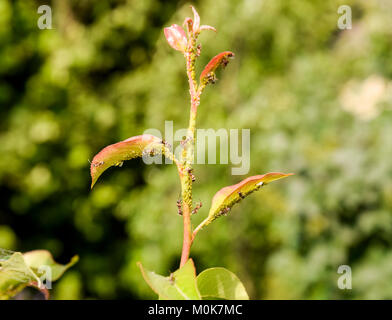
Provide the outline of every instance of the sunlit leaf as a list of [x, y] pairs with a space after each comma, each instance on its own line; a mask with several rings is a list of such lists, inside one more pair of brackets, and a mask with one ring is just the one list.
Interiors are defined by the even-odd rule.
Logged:
[[229, 62], [229, 58], [233, 58], [234, 57], [234, 53], [230, 51], [226, 51], [217, 55], [211, 59], [202, 72], [200, 76], [200, 83], [205, 84], [209, 83], [210, 82], [215, 82], [216, 79], [215, 74], [216, 69], [220, 66], [226, 67], [226, 66]]
[[143, 156], [143, 151], [149, 151], [159, 152], [163, 151], [164, 145], [163, 140], [153, 135], [146, 134], [142, 135], [136, 136], [108, 146], [101, 150], [93, 159], [91, 163], [90, 170], [92, 180], [91, 187], [92, 188], [102, 173], [110, 167], [113, 166], [121, 166], [124, 161]]
[[17, 252], [12, 253], [12, 255], [0, 253], [0, 299], [7, 299], [17, 294], [27, 286], [31, 285], [39, 288], [42, 281], [47, 280], [54, 281], [58, 279], [64, 272], [78, 261], [78, 256], [73, 257], [69, 263], [65, 265], [58, 264], [53, 259], [51, 254], [45, 250], [35, 250], [24, 254]]
[[146, 282], [159, 297], [162, 300], [201, 300], [200, 294], [197, 288], [196, 273], [193, 261], [190, 258], [184, 266], [173, 273], [168, 277], [161, 276], [151, 271], [144, 269], [140, 262], [138, 265]]
[[197, 283], [199, 291], [203, 299], [214, 299], [239, 300], [248, 300], [249, 297], [244, 286], [235, 274], [224, 268], [216, 267], [202, 271], [197, 277]]
[[293, 174], [292, 173], [286, 174], [273, 172], [262, 175], [258, 175], [249, 177], [245, 179], [237, 184], [225, 187], [218, 191], [213, 197], [208, 217], [204, 224], [207, 225], [219, 217], [226, 214], [234, 205], [250, 194], [257, 190], [261, 187], [273, 181], [280, 179], [285, 178]]
[[164, 28], [164, 32], [166, 39], [170, 46], [176, 50], [183, 52], [185, 52], [187, 44], [187, 38], [185, 32], [182, 28], [182, 27], [176, 24], [174, 24], [170, 27]]

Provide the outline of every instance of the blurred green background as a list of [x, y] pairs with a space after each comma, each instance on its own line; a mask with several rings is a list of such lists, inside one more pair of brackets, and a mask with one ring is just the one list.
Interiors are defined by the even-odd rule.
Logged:
[[[191, 253], [199, 272], [209, 267], [220, 266], [235, 272], [243, 281], [252, 299], [337, 299], [392, 298], [392, 111], [392, 1], [311, 0], [307, 1], [263, 0], [230, 1], [224, 0], [202, 0], [194, 2], [203, 23], [215, 26], [219, 33], [205, 31], [200, 37], [202, 55], [198, 61], [198, 73], [213, 55], [226, 50], [235, 51], [236, 57], [218, 77], [220, 81], [204, 90], [197, 122], [200, 128], [251, 128], [251, 175], [273, 171], [296, 172], [294, 177], [272, 184], [237, 206], [228, 217], [220, 219], [199, 233]], [[186, 16], [191, 16], [190, 3], [152, 0], [72, 0], [68, 1], [0, 0], [0, 247], [20, 251], [48, 248], [59, 262], [65, 262], [76, 253], [81, 259], [53, 288], [52, 297], [56, 299], [97, 299], [156, 298], [143, 281], [136, 264], [137, 260], [160, 274], [168, 274], [178, 266], [182, 241], [182, 219], [177, 215], [176, 202], [181, 191], [175, 166], [145, 166], [141, 160], [127, 161], [123, 167], [108, 170], [90, 193], [89, 160], [104, 146], [142, 133], [150, 127], [164, 131], [164, 120], [173, 120], [175, 129], [187, 127], [189, 102], [183, 57], [166, 43], [162, 28], [173, 23], [181, 24]], [[231, 165], [196, 165], [195, 201], [201, 200], [204, 206], [194, 219], [195, 225], [206, 216], [212, 196], [224, 186], [238, 182], [245, 177], [231, 175]], [[47, 3], [53, 8], [53, 30], [39, 30], [37, 7]], [[343, 263], [352, 267], [352, 290], [337, 289], [337, 267]], [[337, 28], [338, 6], [351, 5], [353, 29], [344, 31]]]

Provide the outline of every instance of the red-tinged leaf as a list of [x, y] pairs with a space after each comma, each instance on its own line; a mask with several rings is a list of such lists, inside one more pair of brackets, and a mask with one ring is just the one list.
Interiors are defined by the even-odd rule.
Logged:
[[193, 23], [193, 30], [194, 34], [196, 34], [200, 32], [200, 17], [196, 10], [192, 5], [191, 8], [193, 12], [194, 16]]
[[187, 44], [187, 37], [185, 32], [182, 28], [182, 27], [176, 24], [174, 24], [170, 27], [164, 28], [164, 32], [166, 39], [171, 47], [178, 51], [185, 52]]
[[234, 185], [228, 186], [223, 188], [216, 193], [212, 200], [211, 207], [207, 218], [204, 225], [207, 225], [222, 215], [226, 214], [234, 205], [250, 194], [257, 190], [262, 186], [279, 179], [285, 178], [294, 174], [291, 173], [287, 174], [273, 172], [262, 175], [258, 175], [249, 177], [238, 183]]
[[103, 149], [94, 157], [90, 167], [90, 171], [92, 179], [91, 188], [92, 188], [102, 173], [111, 166], [120, 166], [124, 161], [143, 156], [143, 150], [152, 150], [155, 148], [164, 148], [163, 140], [153, 135], [145, 134], [143, 135], [136, 136], [108, 146]]
[[215, 72], [218, 67], [222, 65], [224, 67], [228, 64], [229, 60], [229, 58], [233, 58], [234, 57], [234, 53], [230, 51], [226, 51], [217, 55], [211, 59], [202, 72], [200, 76], [200, 83], [206, 84], [210, 82], [214, 82], [215, 76]]
[[200, 27], [200, 31], [207, 30], [211, 30], [215, 32], [217, 32], [217, 31], [214, 27], [207, 25], [201, 25]]

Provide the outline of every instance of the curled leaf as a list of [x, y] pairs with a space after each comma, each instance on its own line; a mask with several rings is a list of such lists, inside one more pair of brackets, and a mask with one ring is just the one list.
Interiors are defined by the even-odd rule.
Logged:
[[113, 166], [121, 166], [124, 161], [143, 156], [143, 152], [162, 152], [167, 151], [161, 138], [148, 134], [136, 136], [108, 146], [103, 149], [94, 157], [90, 167], [90, 171], [92, 180], [91, 187], [92, 188], [102, 173], [110, 167]]
[[184, 30], [183, 31], [182, 27], [176, 24], [174, 24], [170, 27], [168, 27], [164, 28], [164, 32], [166, 39], [170, 46], [176, 50], [183, 52], [185, 52], [187, 44], [187, 37]]
[[47, 280], [54, 281], [61, 277], [64, 272], [78, 261], [78, 256], [74, 256], [68, 264], [62, 265], [55, 262], [51, 254], [45, 250], [37, 250], [28, 252], [23, 254], [20, 252], [5, 251], [0, 249], [0, 300], [11, 298], [22, 290], [27, 286], [32, 286], [36, 287], [42, 291], [47, 295], [48, 293], [42, 285], [42, 282]]
[[200, 83], [205, 85], [211, 82], [214, 83], [216, 79], [215, 74], [216, 69], [220, 66], [226, 67], [229, 62], [229, 58], [233, 58], [235, 56], [233, 52], [229, 51], [225, 51], [217, 55], [211, 59], [202, 72], [200, 76]]
[[54, 281], [60, 278], [66, 270], [79, 261], [79, 257], [77, 256], [72, 257], [69, 263], [65, 265], [62, 265], [55, 262], [52, 255], [49, 251], [45, 250], [33, 250], [23, 254], [26, 264], [34, 271], [38, 270], [42, 265], [51, 267], [51, 276], [53, 281]]
[[250, 194], [257, 190], [262, 186], [279, 179], [285, 178], [293, 174], [292, 173], [286, 174], [275, 172], [259, 175], [249, 177], [238, 183], [234, 185], [225, 187], [218, 191], [214, 196], [212, 200], [211, 207], [207, 219], [203, 222], [203, 226], [207, 225], [219, 217], [226, 214], [234, 205], [243, 199]]

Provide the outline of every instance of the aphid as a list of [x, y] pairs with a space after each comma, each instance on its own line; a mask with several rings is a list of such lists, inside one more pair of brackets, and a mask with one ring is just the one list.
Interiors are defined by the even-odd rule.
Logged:
[[258, 183], [257, 183], [255, 187], [255, 190], [259, 190], [264, 184], [262, 181]]
[[242, 199], [246, 198], [245, 197], [241, 192], [238, 192], [239, 197]]
[[143, 152], [143, 156], [145, 156], [150, 155], [148, 156], [152, 157], [156, 154], [154, 149], [144, 149]]
[[178, 198], [177, 203], [178, 214], [181, 216], [183, 215], [182, 210], [182, 201], [183, 200], [179, 199]]
[[200, 76], [200, 82], [203, 83], [207, 82], [208, 83], [211, 79], [210, 80], [211, 75], [214, 75], [216, 69], [221, 65], [224, 67], [226, 67], [228, 63], [230, 58], [234, 57], [234, 53], [230, 52], [231, 51], [226, 51], [217, 55], [211, 59], [202, 72]]
[[198, 211], [202, 206], [202, 202], [201, 201], [197, 204], [196, 205], [194, 209], [193, 209], [191, 213], [194, 214], [196, 214]]
[[206, 79], [206, 84], [210, 83], [215, 84], [218, 79], [217, 78], [214, 72], [212, 72], [208, 74], [205, 79]]

